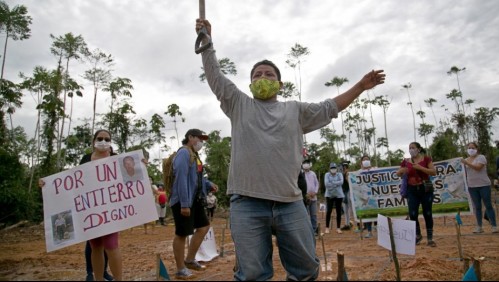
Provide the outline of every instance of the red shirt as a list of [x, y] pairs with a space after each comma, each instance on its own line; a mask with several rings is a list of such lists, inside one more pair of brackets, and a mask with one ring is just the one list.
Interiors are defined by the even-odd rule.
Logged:
[[[409, 160], [411, 159], [403, 159], [405, 160], [401, 163], [401, 167], [407, 167], [408, 169], [408, 185], [414, 186], [422, 184], [424, 180], [429, 180], [429, 175], [421, 171], [417, 170], [413, 168], [413, 163]], [[428, 156], [424, 156], [424, 157], [418, 164], [422, 166], [423, 167], [428, 168], [430, 163], [432, 162], [432, 158]]]

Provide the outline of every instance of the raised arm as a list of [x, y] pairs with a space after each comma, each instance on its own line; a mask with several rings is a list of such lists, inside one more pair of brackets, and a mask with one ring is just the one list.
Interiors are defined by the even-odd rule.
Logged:
[[342, 94], [338, 96], [333, 98], [337, 105], [339, 112], [346, 108], [363, 92], [372, 88], [380, 84], [383, 84], [385, 80], [385, 75], [383, 70], [373, 70], [368, 73], [358, 82], [351, 88]]

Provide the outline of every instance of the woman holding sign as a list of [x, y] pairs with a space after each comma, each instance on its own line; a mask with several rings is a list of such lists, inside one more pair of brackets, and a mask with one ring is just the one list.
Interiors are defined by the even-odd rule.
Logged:
[[[107, 254], [111, 271], [117, 281], [122, 281], [122, 258], [118, 242], [119, 233], [117, 232], [95, 238], [90, 240], [91, 252], [91, 261], [95, 280], [100, 281], [104, 281], [105, 259], [105, 254]], [[94, 149], [92, 153], [84, 155], [79, 165], [92, 161], [108, 157], [113, 155], [111, 148], [111, 135], [109, 131], [102, 129], [95, 132], [94, 137], [93, 136], [92, 146]]]
[[400, 168], [397, 172], [397, 175], [401, 176], [406, 172], [408, 176], [407, 194], [409, 214], [410, 220], [416, 221], [416, 244], [419, 244], [423, 238], [418, 220], [419, 212], [419, 207], [421, 204], [427, 233], [427, 246], [436, 247], [436, 244], [433, 240], [433, 226], [432, 207], [434, 195], [433, 188], [429, 185], [424, 184], [430, 182], [430, 176], [436, 175], [436, 171], [432, 161], [431, 157], [424, 155], [424, 151], [418, 142], [412, 142], [409, 146], [409, 150], [411, 157], [410, 159], [405, 159], [401, 164]]

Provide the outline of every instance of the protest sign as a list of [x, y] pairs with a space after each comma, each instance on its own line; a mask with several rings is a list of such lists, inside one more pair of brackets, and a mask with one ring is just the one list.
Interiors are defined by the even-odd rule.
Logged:
[[[395, 244], [396, 253], [411, 255], [415, 255], [416, 229], [416, 223], [415, 221], [396, 219], [392, 219], [392, 227], [394, 240]], [[388, 222], [388, 218], [382, 215], [378, 215], [377, 220], [378, 245], [384, 247], [385, 249], [392, 250], [391, 245], [389, 229]]]
[[[408, 214], [407, 199], [401, 197], [399, 193], [401, 178], [395, 174], [400, 167], [387, 167], [385, 168], [377, 168], [369, 170], [362, 170], [349, 172], [348, 179], [350, 186], [350, 195], [354, 212], [354, 216], [357, 221], [362, 218], [363, 222], [370, 222], [376, 220], [378, 214], [393, 217], [404, 217]], [[471, 204], [468, 196], [467, 185], [465, 178], [464, 168], [459, 158], [435, 162], [434, 163], [437, 175], [430, 178], [434, 185], [433, 216], [440, 216], [453, 214], [458, 211], [469, 214]]]
[[[196, 254], [195, 258], [197, 261], [201, 261], [206, 262], [213, 260], [214, 258], [218, 256], [217, 248], [215, 239], [215, 235], [212, 227], [211, 226], [208, 232], [205, 236], [203, 241], [200, 246]], [[189, 236], [189, 241], [191, 240], [192, 236], [193, 235]]]
[[47, 250], [49, 252], [84, 241], [153, 221], [158, 219], [150, 182], [145, 165], [142, 161], [143, 157], [142, 149], [89, 162], [71, 169], [43, 178], [45, 184], [42, 190], [44, 209], [45, 234]]

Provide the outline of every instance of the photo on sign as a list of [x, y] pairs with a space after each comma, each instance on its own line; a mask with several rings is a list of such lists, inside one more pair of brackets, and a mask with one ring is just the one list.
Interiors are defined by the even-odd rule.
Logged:
[[53, 233], [53, 238], [54, 244], [60, 244], [66, 241], [70, 241], [70, 240], [74, 239], [74, 234], [73, 219], [71, 210], [67, 210], [56, 214], [51, 216], [51, 220], [53, 228], [52, 227]]
[[133, 155], [129, 155], [124, 157], [125, 158], [120, 159], [120, 163], [121, 163], [120, 167], [124, 182], [143, 180], [143, 174], [142, 170], [140, 166], [140, 161], [137, 154]]

